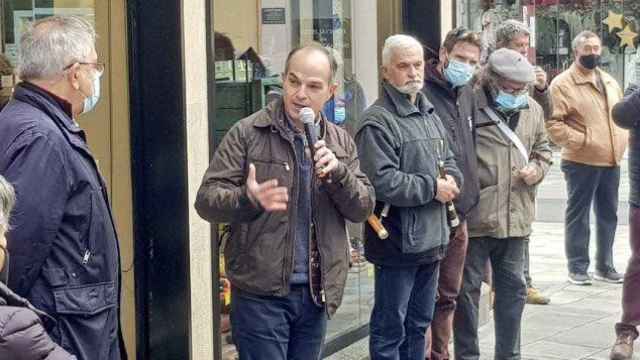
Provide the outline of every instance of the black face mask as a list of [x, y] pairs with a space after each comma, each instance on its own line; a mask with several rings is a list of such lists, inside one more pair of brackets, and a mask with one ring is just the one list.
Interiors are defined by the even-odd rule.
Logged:
[[579, 59], [580, 64], [587, 69], [593, 70], [594, 69], [600, 64], [600, 55], [595, 54], [591, 54], [589, 55], [581, 56]]

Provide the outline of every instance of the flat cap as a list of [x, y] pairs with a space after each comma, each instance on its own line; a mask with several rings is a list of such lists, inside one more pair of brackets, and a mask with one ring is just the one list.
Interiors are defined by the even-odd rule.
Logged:
[[518, 52], [507, 48], [501, 48], [491, 53], [488, 60], [488, 64], [493, 71], [499, 75], [509, 80], [524, 83], [529, 83], [535, 81], [535, 75], [534, 68], [525, 57]]

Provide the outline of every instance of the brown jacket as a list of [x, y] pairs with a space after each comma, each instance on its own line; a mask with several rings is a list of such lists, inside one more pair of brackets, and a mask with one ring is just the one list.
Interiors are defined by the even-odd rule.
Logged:
[[[297, 206], [291, 206], [297, 203], [296, 193], [297, 183], [292, 134], [288, 131], [281, 99], [273, 102], [264, 109], [238, 122], [223, 139], [205, 175], [197, 196], [195, 206], [200, 216], [209, 221], [231, 224], [231, 237], [224, 248], [227, 274], [233, 286], [245, 291], [259, 295], [286, 296], [289, 292], [289, 283], [294, 264], [294, 243]], [[333, 314], [340, 305], [347, 276], [350, 255], [345, 223], [345, 219], [355, 222], [362, 222], [372, 213], [375, 202], [373, 189], [368, 179], [359, 169], [359, 163], [354, 142], [345, 131], [327, 121], [323, 116], [321, 123], [321, 136], [341, 163], [333, 174], [330, 182], [314, 180], [312, 227], [320, 253], [322, 286], [325, 296], [326, 309], [329, 315]], [[259, 183], [276, 178], [279, 184], [288, 187], [290, 198], [287, 212], [267, 212], [252, 205], [247, 196], [245, 184], [250, 162], [256, 166], [256, 176]]]
[[552, 81], [551, 86], [554, 108], [552, 118], [545, 124], [551, 141], [562, 147], [562, 159], [594, 166], [617, 166], [620, 162], [627, 145], [628, 137], [627, 131], [620, 128], [614, 123], [611, 114], [612, 108], [622, 97], [622, 91], [614, 78], [600, 69], [596, 70], [601, 78], [604, 89], [604, 93], [598, 90], [596, 79], [583, 75], [574, 63], [570, 68], [559, 75]]
[[[505, 238], [528, 236], [531, 232], [531, 225], [535, 218], [535, 200], [537, 184], [542, 181], [551, 164], [551, 152], [544, 126], [544, 113], [542, 107], [529, 96], [529, 107], [512, 116], [518, 116], [517, 126], [514, 131], [530, 155], [527, 162], [513, 143], [494, 125], [477, 128], [476, 149], [478, 160], [478, 175], [480, 186], [480, 197], [478, 205], [472, 210], [467, 218], [469, 237], [482, 237]], [[477, 125], [493, 122], [485, 110], [491, 103], [484, 88], [477, 85], [474, 89], [475, 106], [473, 110]], [[531, 187], [518, 177], [514, 176], [515, 171], [521, 169], [527, 165], [533, 166], [537, 173], [537, 183]]]

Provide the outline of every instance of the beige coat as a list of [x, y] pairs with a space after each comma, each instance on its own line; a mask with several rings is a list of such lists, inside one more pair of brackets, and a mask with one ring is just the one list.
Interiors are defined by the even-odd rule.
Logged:
[[[478, 158], [478, 176], [480, 184], [480, 199], [478, 205], [471, 211], [468, 220], [469, 237], [488, 237], [499, 238], [522, 237], [530, 234], [535, 215], [535, 205], [536, 187], [549, 170], [552, 155], [544, 127], [544, 115], [541, 106], [529, 97], [529, 108], [521, 111], [515, 132], [529, 154], [528, 161], [524, 159], [518, 150], [496, 126], [485, 126], [477, 129], [476, 149]], [[477, 124], [492, 122], [484, 110], [489, 106], [484, 89], [478, 87], [474, 92], [476, 103], [474, 114]], [[529, 164], [537, 170], [537, 182], [531, 187], [513, 173]]]
[[628, 133], [614, 124], [611, 114], [612, 108], [622, 97], [622, 92], [616, 80], [608, 74], [600, 69], [596, 70], [601, 77], [605, 89], [604, 93], [598, 90], [595, 77], [586, 76], [574, 65], [554, 79], [551, 84], [551, 91], [554, 107], [552, 118], [545, 125], [552, 141], [562, 147], [562, 159], [594, 166], [614, 166], [619, 165], [627, 145]]

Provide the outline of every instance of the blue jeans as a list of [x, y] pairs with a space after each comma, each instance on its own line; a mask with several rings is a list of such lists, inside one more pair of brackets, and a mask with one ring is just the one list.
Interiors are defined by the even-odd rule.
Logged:
[[375, 300], [370, 323], [370, 360], [376, 360], [425, 360], [425, 333], [431, 322], [435, 307], [439, 268], [439, 261], [434, 263], [417, 266], [399, 267], [382, 266], [376, 265], [375, 270]]
[[590, 233], [589, 222], [590, 213], [592, 202], [596, 221], [596, 270], [605, 272], [613, 269], [613, 257], [612, 250], [617, 224], [618, 191], [620, 180], [620, 167], [598, 167], [562, 160], [561, 166], [566, 182], [568, 196], [565, 217], [565, 249], [568, 262], [568, 269], [570, 273], [586, 274], [590, 265], [589, 252]]
[[484, 275], [487, 258], [491, 261], [495, 291], [494, 321], [495, 325], [495, 360], [517, 360], [521, 358], [520, 351], [520, 342], [521, 320], [526, 300], [527, 291], [523, 273], [525, 238], [511, 238], [499, 239], [483, 237], [469, 239], [463, 275], [463, 283], [458, 300], [458, 304], [454, 318], [454, 339], [455, 359], [460, 360], [476, 360], [480, 358], [478, 331], [478, 317], [481, 286]]
[[311, 297], [308, 285], [293, 285], [289, 295], [285, 297], [261, 296], [251, 294], [236, 288], [232, 288], [232, 303], [231, 314], [232, 336], [239, 354], [239, 360], [257, 360], [261, 359], [286, 360], [307, 360], [320, 359], [323, 342], [326, 331], [327, 317], [325, 309], [315, 305]]

